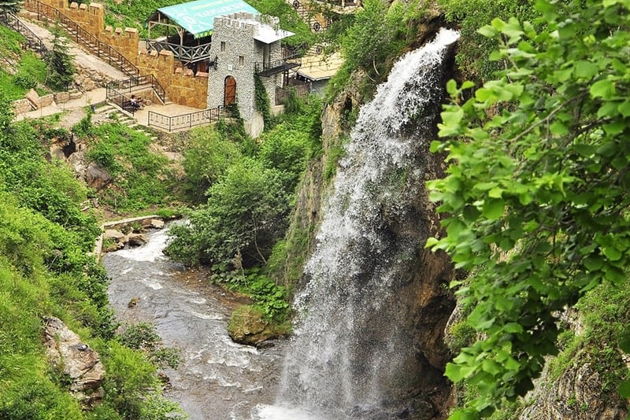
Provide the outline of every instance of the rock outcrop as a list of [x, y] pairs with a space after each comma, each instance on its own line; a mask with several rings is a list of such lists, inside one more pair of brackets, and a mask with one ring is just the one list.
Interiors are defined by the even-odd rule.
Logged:
[[[537, 383], [537, 389], [526, 399], [532, 402], [520, 413], [519, 420], [592, 420], [596, 419], [609, 420], [625, 420], [628, 415], [627, 406], [622, 399], [613, 392], [604, 392], [603, 382], [600, 375], [589, 362], [574, 363], [564, 371], [558, 379], [551, 379], [546, 371]], [[580, 360], [581, 352], [575, 356], [576, 361]]]
[[44, 334], [44, 342], [49, 360], [56, 369], [69, 380], [69, 389], [85, 408], [90, 408], [102, 400], [104, 392], [101, 386], [105, 375], [105, 370], [97, 352], [81, 341], [80, 337], [66, 326], [60, 319], [54, 317], [44, 318], [45, 325]]

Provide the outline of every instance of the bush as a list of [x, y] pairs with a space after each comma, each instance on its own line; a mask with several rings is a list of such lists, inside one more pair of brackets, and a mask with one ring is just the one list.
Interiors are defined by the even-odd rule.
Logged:
[[167, 158], [150, 150], [151, 139], [144, 134], [118, 123], [108, 123], [99, 125], [88, 130], [92, 138], [87, 154], [88, 159], [101, 165], [114, 177], [114, 184], [100, 193], [103, 201], [117, 211], [124, 212], [140, 210], [153, 205], [166, 203], [173, 188], [169, 181], [172, 177]]
[[172, 257], [188, 264], [206, 263], [213, 265], [234, 266], [242, 264], [234, 262], [235, 258], [241, 259], [243, 266], [250, 266], [257, 263], [264, 263], [274, 243], [284, 230], [289, 209], [289, 196], [283, 187], [282, 176], [277, 170], [264, 168], [259, 162], [245, 158], [229, 168], [220, 182], [214, 184], [208, 191], [208, 204], [190, 214], [190, 224], [172, 227], [173, 239], [165, 251]]
[[310, 139], [308, 133], [300, 130], [293, 129], [287, 124], [280, 124], [271, 131], [264, 134], [261, 139], [262, 143], [260, 151], [260, 159], [266, 167], [276, 169], [285, 173], [287, 177], [287, 190], [293, 192], [310, 156]]
[[186, 190], [195, 202], [200, 202], [205, 201], [205, 196], [206, 192], [211, 185], [217, 182], [231, 164], [241, 158], [242, 156], [237, 144], [227, 139], [213, 127], [205, 127], [191, 132], [189, 143], [184, 153], [184, 159], [183, 164], [186, 175]]

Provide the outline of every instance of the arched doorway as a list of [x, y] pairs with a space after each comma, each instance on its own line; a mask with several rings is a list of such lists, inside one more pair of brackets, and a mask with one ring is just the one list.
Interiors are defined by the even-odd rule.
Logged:
[[236, 82], [235, 78], [231, 76], [226, 76], [224, 83], [224, 106], [232, 105], [232, 104], [236, 103]]

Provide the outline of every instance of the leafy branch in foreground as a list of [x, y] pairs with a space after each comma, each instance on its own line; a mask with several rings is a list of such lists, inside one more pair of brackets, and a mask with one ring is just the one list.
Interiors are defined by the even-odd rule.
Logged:
[[[604, 282], [626, 288], [630, 258], [630, 72], [627, 65], [630, 54], [630, 3], [626, 0], [597, 0], [575, 1], [561, 9], [558, 1], [538, 0], [536, 7], [546, 25], [539, 33], [527, 22], [495, 20], [478, 31], [484, 36], [498, 39], [503, 47], [491, 57], [506, 62], [506, 69], [494, 80], [487, 82], [464, 102], [463, 91], [474, 86], [469, 81], [458, 87], [453, 80], [446, 85], [454, 103], [445, 107], [439, 134], [446, 140], [432, 144], [433, 152], [446, 152], [449, 166], [446, 178], [429, 182], [432, 200], [442, 202], [438, 210], [448, 215], [443, 222], [447, 234], [439, 239], [431, 238], [426, 246], [448, 252], [458, 267], [472, 273], [467, 280], [453, 282], [462, 303], [472, 309], [467, 321], [477, 330], [479, 339], [448, 364], [445, 372], [450, 379], [473, 387], [478, 395], [450, 417], [454, 419], [473, 419], [491, 414], [505, 399], [512, 401], [532, 388], [532, 380], [541, 373], [545, 356], [557, 353], [558, 315], [568, 306], [574, 305], [585, 292]], [[601, 343], [615, 348], [617, 343]]]

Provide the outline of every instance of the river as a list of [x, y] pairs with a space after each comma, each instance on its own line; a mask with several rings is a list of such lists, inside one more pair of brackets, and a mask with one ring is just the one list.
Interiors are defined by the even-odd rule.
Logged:
[[[106, 254], [103, 258], [103, 263], [110, 277], [109, 298], [119, 321], [124, 324], [147, 322], [154, 324], [165, 346], [180, 348], [182, 361], [177, 370], [167, 369], [163, 372], [169, 377], [171, 386], [166, 389], [166, 396], [180, 404], [192, 420], [239, 420], [256, 418], [257, 407], [273, 402], [277, 387], [284, 344], [281, 340], [271, 348], [259, 349], [234, 343], [227, 334], [227, 324], [232, 309], [243, 301], [208, 282], [206, 273], [202, 271], [188, 270], [164, 256], [162, 252], [167, 242], [167, 229], [149, 232], [147, 244], [138, 248], [126, 249]], [[127, 307], [133, 298], [139, 298], [135, 306]]]

